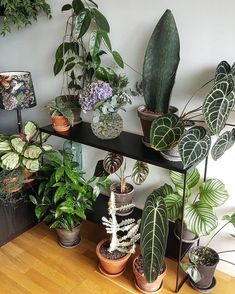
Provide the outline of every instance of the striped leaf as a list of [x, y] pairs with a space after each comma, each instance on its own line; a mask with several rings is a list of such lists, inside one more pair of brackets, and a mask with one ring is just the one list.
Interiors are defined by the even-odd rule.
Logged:
[[25, 125], [24, 123], [23, 130], [22, 129], [23, 133], [24, 134], [26, 135], [26, 140], [29, 141], [36, 135], [38, 131], [38, 127], [34, 122], [30, 121], [28, 121]]
[[146, 279], [148, 283], [154, 282], [161, 270], [163, 265], [163, 261], [166, 249], [167, 240], [168, 234], [168, 224], [167, 211], [166, 206], [164, 200], [161, 196], [157, 196], [153, 193], [151, 193], [146, 200], [145, 205], [142, 216], [141, 223], [140, 233], [141, 235], [140, 239], [141, 253], [143, 257], [144, 265], [144, 274]]
[[211, 138], [210, 136], [204, 128], [200, 126], [196, 126], [184, 132], [184, 133], [181, 137], [178, 146], [179, 151], [184, 167], [186, 168], [194, 164], [196, 164], [203, 160], [208, 154], [210, 149], [211, 143]]
[[227, 120], [233, 108], [235, 103], [234, 82], [231, 76], [230, 76], [225, 79], [227, 80], [222, 80], [216, 83], [205, 99], [202, 110], [204, 118], [208, 128], [213, 135], [215, 134], [219, 135], [221, 131], [224, 127]]
[[[195, 186], [196, 186], [200, 179], [200, 174], [197, 168], [195, 168], [193, 169], [187, 173], [186, 184], [187, 184], [187, 188], [192, 188]], [[183, 188], [184, 186], [184, 174], [173, 171], [170, 171], [170, 177], [172, 181], [175, 185], [176, 186]]]
[[216, 83], [220, 80], [226, 77], [229, 73], [231, 69], [230, 65], [225, 61], [221, 61], [223, 62], [220, 62], [216, 69], [215, 77], [214, 82]]
[[212, 148], [211, 153], [213, 159], [216, 160], [220, 158], [226, 151], [234, 145], [235, 141], [235, 129], [234, 127], [231, 131], [227, 131], [222, 134], [216, 141]]
[[141, 161], [136, 161], [133, 168], [132, 173], [132, 178], [133, 182], [137, 185], [141, 185], [146, 179], [149, 173], [149, 169], [148, 164]]
[[169, 220], [174, 221], [179, 218], [183, 202], [181, 196], [175, 193], [173, 195], [173, 193], [168, 195], [164, 198], [167, 209], [168, 219], [171, 219]]
[[150, 143], [152, 148], [158, 151], [162, 151], [167, 150], [175, 146], [179, 140], [184, 130], [184, 125], [180, 118], [177, 115], [170, 113], [167, 114], [159, 117], [155, 119], [152, 123], [150, 131]]
[[200, 201], [209, 205], [212, 207], [217, 207], [222, 205], [228, 199], [229, 195], [226, 189], [225, 190], [225, 186], [220, 180], [216, 179], [209, 179], [201, 185], [199, 189], [200, 193]]
[[110, 174], [114, 173], [121, 167], [123, 160], [123, 156], [122, 156], [118, 154], [112, 153], [108, 153], [104, 160], [103, 161], [103, 166], [106, 172], [108, 172]]
[[1, 167], [4, 169], [9, 170], [13, 170], [19, 167], [20, 163], [20, 157], [17, 153], [13, 152], [8, 152], [0, 158]]
[[14, 135], [10, 137], [9, 141], [11, 146], [13, 150], [14, 151], [19, 154], [22, 154], [24, 150], [27, 145], [26, 141], [24, 140], [19, 136], [15, 135]]
[[159, 187], [159, 188], [154, 190], [153, 192], [155, 195], [156, 196], [160, 196], [164, 198], [169, 194], [175, 193], [174, 192], [173, 188], [170, 185], [166, 184], [162, 185], [164, 186]]
[[214, 212], [213, 213], [213, 208], [209, 205], [200, 201], [198, 201], [193, 204], [186, 204], [185, 207], [184, 217], [184, 221], [188, 230], [199, 236], [205, 236], [210, 234], [210, 232], [216, 228], [218, 224], [218, 220]]

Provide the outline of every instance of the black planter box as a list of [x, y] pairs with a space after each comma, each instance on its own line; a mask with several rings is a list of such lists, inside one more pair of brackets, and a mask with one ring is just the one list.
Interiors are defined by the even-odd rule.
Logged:
[[25, 188], [20, 192], [14, 194], [12, 201], [4, 203], [0, 203], [0, 247], [32, 227], [38, 223], [37, 219], [34, 212], [34, 206], [29, 200], [28, 195], [32, 194], [32, 190], [30, 186]]

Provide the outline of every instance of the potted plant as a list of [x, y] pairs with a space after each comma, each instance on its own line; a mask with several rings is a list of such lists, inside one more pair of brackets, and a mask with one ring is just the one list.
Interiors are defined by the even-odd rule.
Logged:
[[60, 245], [65, 248], [71, 248], [76, 246], [79, 244], [80, 240], [79, 234], [82, 221], [86, 219], [86, 211], [92, 209], [92, 205], [100, 193], [100, 188], [104, 187], [110, 182], [104, 177], [98, 178], [94, 177], [89, 180], [85, 180], [83, 176], [83, 172], [72, 159], [70, 155], [63, 151], [60, 151], [60, 155], [54, 152], [48, 154], [48, 161], [43, 165], [37, 178], [41, 181], [38, 191], [39, 199], [31, 195], [31, 201], [36, 205], [35, 209], [35, 213], [38, 219], [42, 220], [48, 224], [50, 228], [55, 229], [58, 235]]
[[[217, 227], [218, 221], [214, 208], [223, 205], [229, 196], [224, 184], [219, 180], [214, 178], [206, 180], [205, 182], [200, 182], [200, 172], [195, 168], [188, 172], [186, 182], [186, 193], [184, 215], [184, 220], [182, 236], [183, 241], [189, 243], [193, 243], [197, 237], [205, 236], [208, 235]], [[184, 175], [174, 171], [170, 171], [170, 177], [175, 186], [175, 189], [166, 184], [155, 191], [160, 195], [163, 196], [167, 207], [168, 217], [170, 221], [176, 222], [175, 234], [178, 239], [181, 234], [181, 229], [182, 217], [181, 213], [182, 209], [183, 201]]]
[[[219, 253], [209, 247], [211, 242], [221, 231], [224, 227], [231, 223], [235, 228], [235, 212], [231, 216], [227, 215], [223, 217], [223, 220], [226, 220], [226, 222], [220, 229], [216, 231], [206, 244], [205, 246], [199, 246], [191, 248], [189, 254], [189, 262], [183, 263], [181, 265], [184, 271], [188, 274], [190, 278], [190, 282], [194, 289], [198, 290], [200, 292], [211, 291], [215, 286], [216, 282], [214, 277], [214, 273], [217, 265], [220, 259], [218, 254], [227, 252], [227, 251]], [[235, 250], [232, 250], [228, 252], [235, 251]], [[225, 261], [227, 260], [222, 260]]]
[[146, 105], [138, 107], [138, 116], [140, 117], [144, 135], [143, 141], [148, 147], [150, 142], [149, 138], [151, 123], [156, 117], [169, 112], [176, 112], [177, 109], [169, 106], [171, 94], [174, 85], [175, 77], [179, 62], [180, 43], [177, 29], [174, 17], [170, 10], [166, 10], [156, 26], [149, 41], [144, 58], [143, 73], [143, 92]]
[[3, 37], [7, 33], [11, 31], [11, 26], [14, 25], [18, 29], [28, 25], [31, 25], [33, 20], [37, 20], [37, 17], [39, 13], [43, 12], [47, 17], [51, 18], [51, 10], [49, 4], [44, 0], [35, 0], [27, 1], [29, 0], [15, 1], [8, 1], [0, 0], [0, 20], [1, 24], [0, 33]]
[[141, 256], [136, 257], [133, 262], [133, 270], [135, 278], [135, 284], [138, 290], [144, 293], [149, 292], [155, 292], [159, 290], [163, 287], [163, 279], [166, 273], [166, 265], [164, 261], [164, 257], [166, 249], [168, 234], [168, 226], [167, 209], [163, 197], [158, 195], [154, 191], [147, 197], [142, 215], [140, 230], [140, 240]]
[[16, 169], [11, 171], [1, 170], [0, 173], [0, 191], [2, 202], [4, 198], [5, 200], [9, 198], [12, 193], [15, 193], [21, 190], [23, 185], [24, 177], [23, 173], [18, 169]]
[[[135, 251], [135, 244], [139, 238], [138, 230], [140, 222], [135, 222], [135, 219], [126, 219], [118, 223], [116, 217], [116, 212], [120, 211], [126, 208], [126, 206], [116, 207], [115, 195], [111, 191], [108, 210], [110, 216], [109, 220], [105, 217], [102, 218], [102, 222], [105, 227], [108, 234], [111, 235], [110, 239], [106, 239], [99, 242], [96, 248], [96, 253], [99, 260], [99, 269], [103, 274], [111, 277], [115, 277], [120, 275], [124, 272], [126, 264], [132, 253], [136, 252]], [[134, 206], [133, 204], [126, 205], [130, 208]]]
[[[111, 174], [115, 173], [120, 181], [116, 183], [113, 183], [110, 187], [110, 191], [115, 194], [116, 204], [118, 208], [123, 205], [130, 204], [133, 202], [134, 189], [133, 185], [126, 182], [127, 178], [131, 177], [135, 184], [140, 185], [145, 181], [148, 175], [149, 171], [148, 165], [144, 162], [136, 161], [133, 167], [131, 175], [125, 175], [126, 169], [126, 160], [123, 164], [123, 157], [120, 155], [112, 153], [108, 153], [103, 162], [103, 166], [105, 171]], [[125, 210], [123, 209], [119, 211], [118, 210], [117, 214], [123, 216], [129, 215], [134, 209], [127, 209]], [[119, 171], [119, 174], [116, 172]]]

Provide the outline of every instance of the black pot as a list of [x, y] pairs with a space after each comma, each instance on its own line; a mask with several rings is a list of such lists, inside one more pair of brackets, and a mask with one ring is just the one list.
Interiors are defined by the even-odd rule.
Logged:
[[81, 227], [81, 224], [79, 224], [71, 230], [71, 231], [60, 228], [57, 228], [55, 229], [57, 233], [59, 240], [59, 244], [64, 248], [73, 248], [77, 246], [80, 242], [80, 237], [79, 235]]
[[[211, 286], [213, 282], [214, 273], [217, 265], [219, 261], [219, 256], [217, 252], [210, 248], [207, 248], [207, 255], [210, 255], [212, 259], [212, 261], [209, 265], [202, 262], [200, 262], [197, 266], [197, 268], [201, 275], [201, 279], [200, 281], [196, 283], [194, 281], [194, 287], [196, 287], [200, 289], [209, 289]], [[205, 249], [205, 247], [203, 246], [198, 246], [191, 248], [189, 252], [189, 260], [192, 261], [192, 256], [197, 255]]]
[[[186, 243], [194, 243], [197, 239], [198, 241], [198, 237], [193, 233], [186, 228], [185, 224], [183, 224], [182, 241]], [[179, 238], [180, 240], [181, 232], [182, 221], [179, 219], [178, 219], [175, 222], [175, 228], [174, 233], [178, 240]]]
[[0, 16], [4, 16], [5, 10], [6, 9], [2, 6], [0, 6]]

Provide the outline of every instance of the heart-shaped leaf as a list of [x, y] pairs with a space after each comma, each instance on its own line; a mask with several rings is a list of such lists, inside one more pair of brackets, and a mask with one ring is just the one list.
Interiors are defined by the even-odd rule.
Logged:
[[235, 102], [234, 83], [232, 77], [228, 77], [226, 80], [222, 80], [216, 83], [205, 99], [202, 110], [205, 121], [209, 130], [213, 135], [215, 134], [219, 135], [221, 131], [224, 127], [227, 120], [234, 106]]
[[211, 143], [211, 138], [209, 134], [207, 133], [206, 129], [200, 126], [196, 126], [188, 130], [182, 135], [178, 144], [179, 154], [180, 152], [181, 159], [185, 168], [186, 168], [203, 160], [208, 154], [210, 149]]
[[230, 131], [224, 132], [216, 141], [212, 148], [211, 153], [213, 159], [216, 160], [220, 158], [226, 151], [234, 145], [235, 141], [235, 128], [234, 128]]
[[228, 199], [229, 195], [226, 189], [225, 190], [225, 186], [220, 180], [216, 179], [209, 179], [201, 185], [199, 189], [200, 193], [200, 201], [209, 205], [212, 207], [217, 207], [222, 205]]
[[149, 173], [149, 169], [148, 164], [141, 161], [136, 161], [133, 168], [132, 173], [132, 178], [133, 182], [137, 185], [141, 185], [146, 179]]
[[153, 193], [157, 196], [162, 196], [164, 198], [169, 194], [175, 193], [174, 192], [173, 188], [170, 185], [166, 184], [162, 185], [164, 186], [159, 187], [159, 188], [154, 190]]
[[103, 164], [104, 170], [110, 174], [115, 173], [121, 166], [123, 162], [123, 156], [118, 154], [112, 153], [108, 153], [104, 160], [103, 159]]
[[229, 73], [231, 69], [230, 65], [225, 61], [221, 61], [223, 62], [220, 62], [216, 69], [215, 77], [214, 82], [216, 83], [220, 80], [226, 77]]
[[168, 219], [172, 220], [170, 221], [175, 221], [179, 216], [181, 211], [183, 200], [182, 202], [183, 198], [181, 196], [175, 193], [173, 193], [168, 195], [164, 198], [167, 209]]
[[152, 123], [150, 133], [150, 143], [152, 148], [158, 151], [162, 151], [167, 150], [175, 146], [179, 140], [184, 130], [184, 125], [180, 118], [177, 115], [169, 113], [167, 114], [159, 117], [155, 119]]

